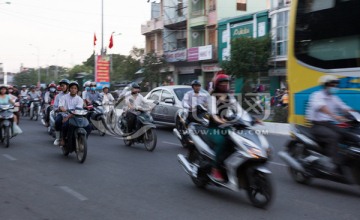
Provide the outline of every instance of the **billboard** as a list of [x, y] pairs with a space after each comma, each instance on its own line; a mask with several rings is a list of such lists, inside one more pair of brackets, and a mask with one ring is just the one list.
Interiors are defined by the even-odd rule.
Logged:
[[101, 88], [106, 85], [106, 86], [110, 86], [110, 57], [107, 55], [99, 55], [97, 56], [96, 57], [96, 62], [95, 71], [96, 69], [95, 76], [95, 81], [97, 84], [97, 88]]

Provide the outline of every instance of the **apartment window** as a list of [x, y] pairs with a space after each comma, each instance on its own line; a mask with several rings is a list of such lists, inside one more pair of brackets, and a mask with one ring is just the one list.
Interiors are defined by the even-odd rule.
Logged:
[[236, 7], [238, 11], [246, 11], [246, 6], [247, 0], [237, 0], [237, 4]]
[[179, 16], [183, 16], [183, 6], [184, 8], [183, 4], [183, 0], [178, 0], [177, 9], [177, 15]]
[[191, 13], [192, 17], [196, 17], [203, 16], [205, 11], [204, 8], [205, 10], [205, 0], [193, 0], [191, 1], [192, 11]]
[[216, 0], [209, 0], [209, 11], [215, 11], [216, 9]]
[[205, 31], [203, 30], [198, 30], [194, 29], [196, 30], [192, 30], [191, 35], [191, 43], [192, 47], [197, 47], [206, 45], [205, 44]]
[[272, 55], [275, 56], [285, 56], [287, 55], [287, 51], [288, 31], [288, 25], [289, 13], [288, 11], [285, 11], [274, 14], [272, 18]]
[[187, 39], [177, 39], [177, 49], [182, 49], [186, 48], [187, 45], [185, 44], [187, 43], [186, 40]]

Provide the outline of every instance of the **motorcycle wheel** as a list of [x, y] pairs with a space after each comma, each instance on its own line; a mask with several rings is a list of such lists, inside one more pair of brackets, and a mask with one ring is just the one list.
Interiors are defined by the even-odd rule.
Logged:
[[86, 161], [87, 151], [87, 143], [86, 136], [82, 134], [79, 134], [77, 139], [76, 140], [76, 151], [77, 159], [79, 163], [84, 163], [85, 159]]
[[[290, 167], [289, 166], [289, 171], [292, 178], [292, 179], [298, 183], [303, 184], [309, 184], [311, 180], [311, 177], [305, 174]], [[302, 153], [297, 150], [302, 148], [302, 146], [298, 146], [298, 144], [296, 143], [292, 144], [294, 145], [288, 147], [290, 156], [291, 156], [297, 160], [300, 158]]]
[[5, 148], [8, 148], [10, 143], [10, 128], [11, 127], [8, 126], [4, 127], [4, 140]]
[[188, 157], [189, 162], [194, 166], [198, 168], [197, 177], [195, 177], [191, 176], [191, 178], [196, 187], [201, 188], [205, 188], [209, 181], [209, 179], [206, 173], [199, 169], [201, 160], [199, 153], [197, 150], [190, 150]]
[[250, 183], [248, 187], [247, 192], [248, 197], [252, 204], [253, 205], [258, 208], [266, 208], [270, 203], [272, 199], [273, 191], [272, 182], [269, 175], [263, 173], [257, 172], [256, 172], [249, 176], [250, 180], [249, 181]]
[[157, 136], [154, 129], [148, 129], [143, 136], [143, 140], [145, 148], [149, 151], [153, 151], [156, 147], [157, 141]]
[[125, 136], [124, 138], [123, 141], [124, 139], [124, 144], [127, 146], [131, 146], [132, 145], [132, 141], [131, 140], [127, 140]]

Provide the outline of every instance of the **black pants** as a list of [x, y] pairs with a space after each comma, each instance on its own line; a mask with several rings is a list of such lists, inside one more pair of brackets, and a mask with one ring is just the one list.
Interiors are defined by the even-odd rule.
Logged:
[[131, 111], [127, 111], [126, 114], [126, 119], [127, 123], [128, 131], [131, 132], [135, 129], [136, 125], [137, 115], [135, 114]]
[[187, 125], [191, 123], [192, 122], [199, 123], [198, 119], [200, 119], [201, 115], [199, 115], [195, 112], [190, 112], [189, 111], [188, 116], [186, 120], [186, 123]]
[[325, 151], [326, 155], [332, 157], [335, 163], [340, 163], [339, 158], [337, 152], [338, 147], [338, 143], [343, 140], [344, 140], [356, 143], [357, 143], [358, 146], [360, 143], [360, 138], [350, 132], [344, 128], [341, 128], [337, 126], [331, 122], [327, 121], [313, 121], [312, 133], [316, 138], [317, 140], [325, 145]]

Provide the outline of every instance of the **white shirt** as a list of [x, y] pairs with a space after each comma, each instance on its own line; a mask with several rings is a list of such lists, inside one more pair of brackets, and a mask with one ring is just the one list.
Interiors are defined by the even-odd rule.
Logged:
[[86, 97], [87, 91], [85, 90], [86, 91], [82, 91], [82, 99], [86, 99]]
[[59, 103], [59, 107], [63, 107], [67, 110], [79, 109], [82, 109], [83, 107], [83, 103], [84, 103], [83, 99], [79, 96], [78, 95], [72, 96], [71, 97], [70, 93], [69, 93], [61, 97]]
[[109, 102], [113, 102], [114, 100], [114, 98], [111, 93], [106, 93], [108, 94], [102, 93], [101, 94], [103, 97], [102, 103], [105, 104], [109, 104]]
[[61, 92], [60, 93], [56, 95], [54, 103], [54, 106], [53, 106], [55, 110], [57, 110], [59, 106], [59, 102], [62, 96], [67, 95], [65, 93]]
[[21, 90], [20, 92], [20, 96], [27, 96], [28, 92], [28, 90], [23, 91], [25, 90]]
[[334, 95], [329, 95], [324, 91], [326, 90], [320, 90], [322, 91], [318, 91], [311, 94], [309, 100], [308, 107], [306, 110], [306, 118], [311, 121], [333, 121], [334, 119], [329, 115], [320, 111], [320, 110], [324, 105], [328, 108], [331, 113], [335, 114], [339, 113], [339, 110], [350, 110], [351, 108], [344, 103], [341, 99]]
[[207, 106], [208, 100], [210, 95], [200, 90], [199, 93], [195, 93], [192, 89], [191, 91], [186, 92], [183, 98], [182, 102], [183, 108], [187, 109], [191, 112], [196, 111], [196, 106], [199, 105], [204, 105], [206, 108]]
[[126, 106], [129, 106], [130, 105], [136, 108], [137, 107], [142, 107], [142, 106], [147, 104], [144, 98], [141, 94], [138, 93], [136, 97], [135, 97], [132, 95], [127, 96], [125, 99]]

